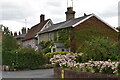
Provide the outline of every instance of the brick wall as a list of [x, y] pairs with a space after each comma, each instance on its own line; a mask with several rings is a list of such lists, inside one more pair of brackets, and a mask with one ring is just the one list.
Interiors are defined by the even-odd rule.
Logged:
[[[114, 40], [115, 41], [117, 41], [118, 35], [118, 33], [107, 25], [95, 17], [94, 16], [85, 21], [73, 28], [71, 33], [72, 35], [71, 40], [72, 38], [71, 43], [71, 47], [72, 51], [76, 51], [76, 50], [80, 45], [80, 44], [84, 42], [85, 40], [82, 41], [80, 38], [84, 35], [87, 35], [89, 37], [100, 37], [98, 36], [104, 37], [108, 37]], [[91, 33], [89, 35], [87, 31], [90, 31]], [[81, 34], [76, 34], [77, 32], [81, 32]]]

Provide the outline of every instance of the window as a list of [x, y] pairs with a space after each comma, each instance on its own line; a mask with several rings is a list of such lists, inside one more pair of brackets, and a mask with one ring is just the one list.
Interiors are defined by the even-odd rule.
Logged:
[[49, 33], [49, 39], [51, 42], [52, 38], [52, 33]]
[[57, 49], [53, 48], [53, 52], [56, 52], [56, 50]]

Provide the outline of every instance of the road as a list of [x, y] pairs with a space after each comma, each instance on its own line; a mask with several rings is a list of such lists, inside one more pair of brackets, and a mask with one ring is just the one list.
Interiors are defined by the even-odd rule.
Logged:
[[[34, 78], [49, 78], [50, 79], [50, 78], [54, 78], [54, 76], [53, 76], [53, 69], [41, 69], [42, 70], [16, 71], [16, 72], [2, 72], [2, 76], [3, 78], [27, 78], [25, 80], [27, 80], [27, 79], [29, 80], [39, 80]], [[28, 79], [28, 78], [32, 78], [32, 79]], [[6, 79], [3, 79], [6, 80]], [[11, 80], [9, 79], [9, 80]], [[15, 80], [17, 80], [15, 79]], [[24, 80], [22, 79], [22, 80]], [[8, 80], [8, 79], [7, 79]], [[13, 80], [13, 79], [12, 79]], [[19, 79], [20, 80], [20, 79]]]

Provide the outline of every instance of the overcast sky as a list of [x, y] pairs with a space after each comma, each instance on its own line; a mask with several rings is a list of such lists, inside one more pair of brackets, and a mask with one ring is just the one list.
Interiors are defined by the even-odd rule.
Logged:
[[[67, 0], [0, 0], [0, 24], [4, 24], [2, 25], [9, 27], [9, 29], [13, 31], [13, 32], [21, 30], [21, 28], [26, 26], [25, 23], [25, 18], [27, 23], [27, 28], [29, 28], [36, 24], [40, 22], [40, 14], [45, 14], [45, 18], [48, 19], [52, 19], [53, 23], [57, 23], [63, 21], [65, 21], [65, 12], [67, 8], [67, 4]], [[98, 16], [102, 19], [109, 24], [114, 27], [117, 27], [118, 25], [118, 1], [120, 0], [72, 0], [74, 1], [74, 5], [73, 6], [75, 12], [76, 10], [76, 18], [82, 16], [83, 16], [84, 13], [89, 14], [93, 13]], [[70, 0], [68, 0], [69, 2], [69, 4], [68, 5], [71, 6], [71, 4]]]

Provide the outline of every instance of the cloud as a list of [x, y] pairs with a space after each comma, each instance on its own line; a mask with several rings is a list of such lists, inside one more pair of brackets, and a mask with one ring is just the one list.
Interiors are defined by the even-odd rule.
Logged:
[[8, 1], [7, 3], [6, 1], [2, 3], [2, 8], [1, 6], [2, 10], [1, 9], [2, 13], [1, 11], [2, 15], [2, 20], [14, 20], [21, 19], [31, 16], [35, 11], [36, 13], [35, 9], [33, 9], [29, 3], [28, 4], [26, 0], [24, 3], [23, 2], [22, 4], [23, 0], [21, 0], [21, 3], [20, 1], [16, 2], [15, 0], [12, 2]]
[[[19, 31], [19, 29], [25, 26], [25, 19], [27, 19], [28, 28], [29, 27], [31, 27], [36, 24], [39, 23], [40, 14], [44, 14], [46, 15], [46, 19], [50, 18], [51, 19], [52, 19], [54, 23], [64, 21], [65, 19], [65, 13], [67, 6], [67, 0], [0, 0], [0, 13], [2, 16], [0, 15], [0, 23], [4, 24], [9, 27], [10, 25], [10, 29], [14, 31]], [[95, 13], [95, 14], [109, 22], [110, 24], [115, 25], [117, 17], [117, 8], [118, 0], [81, 0], [73, 0], [74, 2], [74, 9], [76, 12], [76, 17], [84, 16], [83, 15], [83, 13], [92, 14], [90, 13]], [[16, 28], [12, 26], [19, 26], [19, 28]]]

